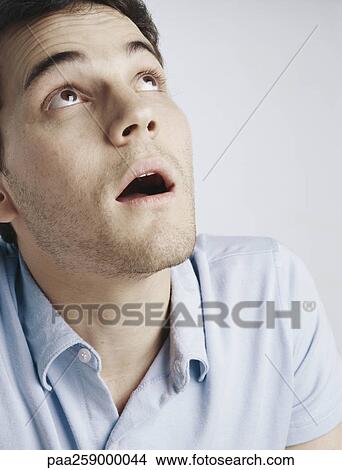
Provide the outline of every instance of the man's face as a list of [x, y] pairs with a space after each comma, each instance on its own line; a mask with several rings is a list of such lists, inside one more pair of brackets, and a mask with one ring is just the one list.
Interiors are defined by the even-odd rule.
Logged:
[[[14, 204], [18, 214], [12, 222], [18, 234], [19, 241], [32, 240], [32, 247], [52, 256], [58, 266], [73, 272], [95, 272], [109, 277], [122, 274], [151, 273], [182, 262], [191, 254], [195, 240], [195, 214], [194, 210], [191, 133], [185, 116], [172, 100], [165, 85], [159, 84], [158, 79], [141, 72], [153, 70], [165, 77], [165, 73], [157, 59], [148, 51], [138, 51], [128, 56], [124, 47], [127, 42], [139, 40], [148, 42], [134, 23], [108, 6], [96, 6], [82, 15], [65, 11], [54, 13], [23, 26], [6, 31], [0, 42], [0, 65], [2, 73], [2, 91], [5, 106], [1, 112], [0, 125], [4, 139], [6, 163], [9, 173], [7, 180], [2, 176], [1, 183]], [[175, 197], [161, 205], [134, 205], [117, 201], [116, 196], [124, 175], [134, 162], [152, 158], [161, 159], [172, 167], [175, 186]], [[77, 50], [87, 55], [88, 61], [56, 64], [46, 74], [36, 79], [25, 92], [24, 84], [34, 66], [43, 59], [60, 52]]]

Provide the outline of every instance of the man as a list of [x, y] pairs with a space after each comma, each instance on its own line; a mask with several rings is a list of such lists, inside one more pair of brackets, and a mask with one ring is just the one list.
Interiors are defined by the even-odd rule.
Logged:
[[301, 260], [280, 242], [266, 237], [220, 237], [196, 234], [193, 188], [191, 133], [186, 119], [169, 94], [156, 28], [143, 3], [137, 0], [95, 2], [0, 0], [1, 146], [0, 219], [3, 237], [0, 254], [0, 387], [0, 446], [4, 449], [226, 449], [283, 448], [297, 445], [301, 448], [342, 448], [342, 365], [314, 282]]

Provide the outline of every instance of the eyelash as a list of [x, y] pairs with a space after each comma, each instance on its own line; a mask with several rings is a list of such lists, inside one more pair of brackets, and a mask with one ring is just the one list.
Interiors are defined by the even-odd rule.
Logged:
[[143, 71], [139, 74], [139, 78], [143, 77], [141, 76], [149, 75], [154, 77], [161, 87], [163, 87], [166, 83], [166, 79], [164, 75], [162, 73], [155, 69], [148, 69]]
[[[157, 70], [153, 69], [147, 69], [139, 73], [138, 78], [139, 79], [144, 76], [148, 76], [149, 75], [156, 79], [156, 80], [162, 89], [164, 87], [167, 81], [163, 74]], [[43, 103], [44, 108], [46, 109], [50, 104], [53, 98], [60, 92], [66, 89], [71, 88], [69, 89], [74, 89], [79, 88], [72, 82], [67, 82], [65, 81], [62, 85], [49, 96]]]

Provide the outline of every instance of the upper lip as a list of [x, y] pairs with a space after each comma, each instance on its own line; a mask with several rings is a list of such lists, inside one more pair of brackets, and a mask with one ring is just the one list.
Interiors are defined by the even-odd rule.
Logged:
[[163, 178], [168, 192], [175, 184], [175, 179], [173, 167], [169, 165], [166, 161], [162, 159], [152, 158], [153, 159], [139, 160], [135, 161], [128, 169], [120, 182], [119, 186], [118, 186], [115, 198], [117, 199], [129, 184], [135, 179], [143, 174], [152, 172], [160, 174]]

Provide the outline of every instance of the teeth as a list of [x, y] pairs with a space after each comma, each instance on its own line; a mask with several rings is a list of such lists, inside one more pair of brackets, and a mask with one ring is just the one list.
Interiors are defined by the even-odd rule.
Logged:
[[154, 174], [156, 173], [154, 172], [148, 172], [150, 173], [146, 173], [139, 176], [139, 178], [140, 178]]

